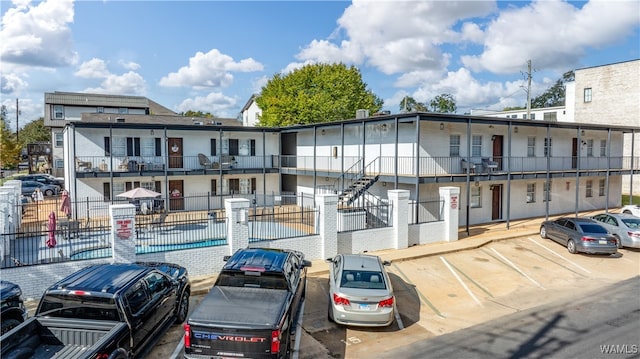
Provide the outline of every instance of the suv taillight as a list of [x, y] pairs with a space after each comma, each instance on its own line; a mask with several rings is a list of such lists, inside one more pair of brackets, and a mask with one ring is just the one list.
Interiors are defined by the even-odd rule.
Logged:
[[183, 325], [184, 329], [184, 342], [185, 348], [190, 348], [191, 342], [191, 335], [190, 326], [189, 324], [185, 324]]
[[279, 330], [276, 330], [272, 331], [271, 349], [271, 353], [278, 353], [280, 349], [280, 332]]
[[343, 305], [348, 306], [350, 305], [350, 301], [346, 298], [340, 296], [334, 293], [333, 296], [333, 300], [336, 305]]
[[380, 307], [393, 307], [394, 299], [394, 297], [390, 297], [390, 298], [385, 299], [379, 302], [378, 305]]

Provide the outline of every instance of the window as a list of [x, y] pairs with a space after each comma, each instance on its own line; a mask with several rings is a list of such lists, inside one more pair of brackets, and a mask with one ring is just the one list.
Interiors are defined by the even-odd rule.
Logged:
[[55, 133], [55, 147], [60, 148], [58, 147], [63, 147], [64, 140], [63, 139], [63, 133], [59, 132], [61, 133]]
[[592, 193], [592, 180], [587, 180], [586, 183], [586, 197], [588, 198], [593, 196]]
[[522, 118], [526, 120], [527, 119], [527, 115], [525, 113], [524, 115], [523, 113]]
[[111, 138], [109, 137], [104, 137], [104, 155], [106, 156], [110, 156], [111, 154]]
[[534, 137], [528, 137], [527, 142], [527, 156], [530, 157], [535, 157], [535, 152], [536, 138]]
[[215, 138], [211, 138], [210, 141], [210, 155], [212, 156], [216, 156], [217, 150], [217, 142]]
[[146, 137], [141, 139], [141, 152], [142, 156], [148, 156], [150, 157], [155, 155], [155, 138], [150, 137]]
[[584, 88], [584, 102], [587, 103], [592, 101], [592, 88]]
[[535, 201], [535, 184], [531, 183], [533, 184], [527, 184], [527, 193], [526, 202], [529, 203], [534, 203]]
[[126, 138], [122, 137], [113, 137], [112, 140], [112, 155], [115, 156], [125, 156], [126, 154]]
[[228, 193], [232, 194], [235, 193], [239, 193], [240, 191], [240, 180], [238, 179], [229, 179], [228, 182]]
[[553, 122], [557, 122], [557, 112], [546, 112], [544, 113], [543, 114], [543, 120], [546, 121]]
[[606, 157], [607, 153], [607, 140], [601, 140], [600, 143], [600, 156], [602, 157]]
[[140, 281], [125, 293], [125, 298], [130, 307], [131, 313], [136, 314], [142, 309], [149, 299], [143, 281]]
[[542, 199], [546, 202], [547, 201], [551, 201], [552, 197], [551, 199], [552, 182], [550, 180], [549, 182], [545, 182], [543, 188], [544, 195], [544, 199]]
[[122, 108], [122, 107], [118, 109], [118, 113], [121, 114], [128, 114], [128, 108]]
[[231, 155], [239, 155], [239, 144], [238, 139], [230, 139], [228, 140], [229, 144], [229, 150], [228, 154]]
[[64, 160], [62, 159], [56, 159], [55, 162], [55, 168], [64, 168]]
[[97, 113], [104, 113], [104, 107], [97, 107], [96, 110]]
[[587, 156], [589, 157], [593, 157], [593, 151], [594, 141], [593, 139], [589, 139], [586, 141], [587, 145]]
[[481, 157], [482, 155], [482, 136], [480, 135], [473, 135], [472, 138], [472, 156], [475, 157]]
[[108, 182], [104, 182], [103, 185], [103, 193], [104, 201], [110, 201], [111, 196], [110, 183]]
[[164, 292], [166, 288], [169, 288], [169, 282], [166, 277], [159, 273], [151, 273], [145, 277], [145, 281], [149, 290], [149, 292], [152, 298], [157, 295], [159, 295]]
[[211, 179], [210, 191], [213, 196], [217, 195], [217, 180], [215, 179]]
[[552, 155], [552, 138], [545, 138], [544, 143], [544, 156], [547, 157], [547, 156], [551, 157]]
[[605, 196], [605, 179], [600, 179], [599, 182], [599, 196]]
[[481, 208], [481, 187], [479, 186], [477, 187], [471, 187], [470, 206], [472, 208]]
[[535, 113], [531, 113], [531, 118], [529, 119], [534, 120], [535, 120]]
[[53, 110], [54, 112], [53, 119], [59, 120], [60, 119], [64, 119], [64, 106], [62, 105], [54, 105]]
[[126, 140], [126, 155], [129, 156], [140, 156], [141, 154], [141, 141], [139, 137], [127, 137]]
[[450, 157], [456, 157], [460, 156], [460, 135], [450, 135]]
[[249, 142], [249, 146], [250, 150], [249, 155], [251, 156], [255, 156], [256, 154], [256, 143], [255, 139], [250, 139]]
[[113, 193], [119, 194], [123, 192], [125, 192], [125, 183], [123, 182], [114, 182], [113, 185]]

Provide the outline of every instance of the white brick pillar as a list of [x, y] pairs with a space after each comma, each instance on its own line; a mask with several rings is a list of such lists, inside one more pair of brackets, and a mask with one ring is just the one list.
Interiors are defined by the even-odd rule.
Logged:
[[399, 249], [408, 248], [408, 218], [409, 212], [408, 201], [410, 193], [408, 190], [388, 190], [387, 195], [392, 207], [392, 219], [394, 238], [394, 248]]
[[460, 204], [460, 189], [457, 187], [440, 187], [439, 190], [440, 197], [444, 202], [442, 217], [445, 223], [444, 236], [444, 240], [448, 242], [457, 241], [458, 239], [459, 216]]
[[228, 221], [227, 224], [227, 242], [229, 246], [230, 255], [237, 251], [238, 249], [247, 248], [249, 244], [248, 210], [250, 206], [250, 202], [248, 199], [238, 198], [232, 198], [230, 199], [225, 199], [225, 210]]
[[319, 207], [319, 232], [321, 239], [321, 254], [322, 258], [332, 258], [338, 254], [337, 233], [337, 210], [338, 196], [335, 194], [318, 194], [316, 197], [316, 201]]
[[0, 189], [0, 234], [3, 234], [0, 237], [0, 263], [7, 265], [10, 263], [11, 259], [10, 244], [12, 239], [15, 239], [15, 234], [17, 227], [12, 223], [15, 223], [15, 212], [11, 201], [14, 196], [13, 193]]
[[111, 234], [112, 256], [112, 263], [131, 263], [136, 261], [136, 239], [135, 216], [135, 206], [132, 204], [121, 204], [119, 205], [110, 205], [109, 209], [111, 220]]

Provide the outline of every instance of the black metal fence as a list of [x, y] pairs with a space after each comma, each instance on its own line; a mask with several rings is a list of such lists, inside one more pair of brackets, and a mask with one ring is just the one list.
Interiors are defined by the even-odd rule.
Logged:
[[382, 228], [392, 226], [391, 212], [392, 210], [392, 204], [385, 201], [378, 201], [374, 202], [364, 201], [366, 202], [357, 207], [342, 208], [338, 209], [338, 218], [337, 222], [338, 232], [346, 232], [367, 229]]
[[409, 201], [409, 224], [416, 224], [433, 222], [442, 221], [443, 210], [444, 204], [444, 200], [440, 199], [436, 199], [432, 200], [429, 200], [417, 202], [415, 201]]
[[306, 207], [290, 206], [286, 206], [255, 208], [251, 208], [249, 212], [249, 241], [253, 242], [314, 235], [318, 234], [318, 210], [311, 207]]

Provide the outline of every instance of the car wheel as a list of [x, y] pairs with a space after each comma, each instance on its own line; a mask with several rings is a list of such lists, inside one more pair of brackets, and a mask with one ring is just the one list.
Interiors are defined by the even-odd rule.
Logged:
[[574, 241], [570, 239], [567, 243], [567, 248], [569, 253], [573, 254], [577, 253], [576, 245]]
[[623, 211], [624, 214], [631, 214], [631, 211], [627, 210]]
[[183, 323], [186, 319], [188, 315], [189, 307], [189, 299], [190, 293], [186, 290], [185, 290], [180, 299], [176, 314], [176, 324], [178, 324]]
[[53, 190], [48, 189], [44, 191], [44, 194], [47, 196], [52, 196], [54, 194]]
[[547, 239], [548, 238], [547, 235], [545, 226], [541, 226], [540, 229], [540, 235], [543, 239]]
[[615, 236], [617, 248], [619, 249], [623, 248], [623, 246], [621, 238], [619, 236], [615, 235], [614, 238]]
[[335, 323], [332, 313], [331, 298], [329, 298], [328, 308], [327, 313], [327, 318], [329, 322]]
[[1, 330], [0, 328], [1, 333], [0, 335], [3, 335], [21, 323], [19, 320], [12, 318], [8, 318], [10, 319], [3, 320], [1, 324]]

